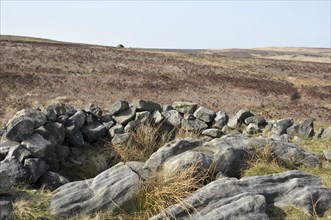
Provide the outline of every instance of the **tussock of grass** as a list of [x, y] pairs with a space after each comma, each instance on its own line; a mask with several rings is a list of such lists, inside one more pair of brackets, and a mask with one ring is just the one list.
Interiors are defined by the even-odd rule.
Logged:
[[163, 124], [155, 126], [147, 124], [139, 124], [131, 133], [131, 137], [127, 143], [123, 144], [114, 145], [113, 147], [119, 155], [119, 160], [124, 161], [145, 161], [156, 151], [162, 146], [168, 142], [173, 138], [174, 134], [174, 130], [168, 132], [163, 130]]
[[20, 188], [22, 189], [17, 188], [14, 194], [17, 196], [16, 200], [13, 204], [14, 212], [14, 219], [20, 220], [23, 219], [27, 219], [29, 220], [36, 219], [40, 218], [55, 219], [48, 209], [50, 204], [51, 196], [52, 196], [51, 192], [42, 188], [38, 190], [29, 189], [25, 188]]
[[190, 131], [183, 129], [177, 128], [175, 132], [175, 137], [178, 138], [193, 138], [197, 139], [201, 137], [201, 134], [197, 132]]
[[[94, 216], [81, 216], [76, 219], [108, 219], [125, 220], [129, 219], [136, 220], [144, 220], [162, 212], [168, 207], [178, 203], [187, 208], [188, 211], [193, 209], [185, 203], [184, 199], [192, 195], [192, 192], [202, 187], [203, 181], [207, 178], [207, 174], [203, 174], [197, 175], [196, 172], [198, 164], [195, 164], [180, 171], [174, 176], [162, 170], [150, 176], [147, 182], [141, 182], [138, 194], [136, 198], [137, 211], [133, 213], [118, 213], [108, 212], [95, 214]], [[166, 215], [164, 219], [167, 219]]]

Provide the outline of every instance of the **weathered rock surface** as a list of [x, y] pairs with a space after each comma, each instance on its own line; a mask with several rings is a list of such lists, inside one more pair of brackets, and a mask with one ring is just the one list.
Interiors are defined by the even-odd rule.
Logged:
[[322, 140], [323, 139], [331, 140], [331, 127], [327, 127], [329, 128], [325, 128], [321, 136]]
[[92, 143], [106, 136], [106, 128], [102, 125], [97, 123], [93, 125], [84, 126], [81, 130], [84, 138], [87, 142]]
[[0, 198], [0, 219], [3, 220], [12, 220], [14, 219], [13, 208], [12, 201], [2, 198]]
[[202, 135], [208, 136], [213, 138], [217, 138], [221, 137], [222, 133], [222, 131], [218, 129], [212, 128], [211, 129], [207, 129], [202, 132]]
[[116, 115], [120, 113], [125, 111], [125, 110], [129, 109], [129, 105], [127, 101], [124, 101], [121, 100], [114, 102], [110, 107], [108, 111], [109, 114], [112, 115]]
[[70, 117], [69, 116], [69, 120], [75, 123], [79, 128], [83, 127], [84, 123], [85, 125], [86, 116], [84, 111], [82, 110], [78, 110], [75, 114]]
[[290, 117], [288, 118], [287, 118], [279, 120], [274, 124], [273, 123], [272, 131], [274, 134], [281, 135], [286, 133], [286, 129], [292, 126], [294, 122], [293, 123], [293, 119], [294, 118]]
[[49, 168], [49, 167], [46, 163], [46, 162], [38, 158], [29, 158], [24, 161], [24, 167], [28, 173], [28, 179], [29, 183], [35, 183], [43, 173], [45, 173]]
[[200, 106], [194, 113], [193, 115], [198, 119], [207, 123], [211, 123], [215, 117], [216, 113], [213, 111], [204, 107]]
[[6, 156], [11, 148], [17, 147], [21, 144], [18, 142], [6, 140], [2, 140], [4, 141], [0, 141], [0, 156], [5, 157], [6, 157]]
[[11, 158], [12, 157], [16, 159], [20, 162], [22, 163], [24, 159], [30, 156], [32, 154], [27, 150], [21, 145], [11, 148], [10, 149], [5, 159]]
[[264, 117], [260, 115], [254, 115], [256, 116], [251, 116], [245, 119], [244, 122], [247, 126], [248, 125], [252, 123], [256, 124], [256, 126], [257, 124], [259, 128], [265, 127], [267, 124], [267, 123]]
[[131, 211], [135, 210], [134, 197], [138, 190], [139, 181], [139, 177], [129, 166], [122, 163], [120, 163], [103, 172], [94, 178], [86, 180], [68, 183], [55, 190], [51, 202], [50, 210], [53, 214], [59, 217], [68, 217], [79, 214], [93, 213], [103, 211], [114, 211], [118, 210]]
[[151, 171], [155, 171], [161, 168], [162, 164], [167, 160], [174, 156], [178, 155], [186, 151], [191, 150], [201, 145], [202, 142], [199, 140], [195, 140], [190, 138], [187, 138], [183, 139], [177, 139], [168, 143], [162, 147], [160, 148], [154, 153], [151, 156], [146, 162], [144, 168], [149, 170]]
[[118, 114], [113, 116], [114, 120], [118, 123], [122, 124], [124, 126], [130, 121], [134, 119], [135, 118], [136, 110], [135, 108], [130, 108]]
[[313, 119], [312, 118], [308, 118], [304, 120], [302, 124], [301, 122], [299, 129], [300, 133], [304, 135], [305, 138], [308, 138], [313, 137], [314, 133]]
[[270, 142], [270, 148], [273, 154], [274, 155], [279, 159], [287, 163], [298, 163], [307, 165], [311, 167], [315, 166], [321, 162], [319, 158], [310, 153], [305, 151], [299, 146], [295, 144], [283, 142], [284, 141], [275, 141], [275, 140]]
[[216, 113], [216, 117], [214, 118], [214, 122], [213, 127], [221, 129], [228, 123], [229, 118], [227, 114], [224, 112], [220, 111]]
[[42, 135], [44, 138], [45, 139], [51, 142], [51, 146], [57, 146], [55, 145], [60, 144], [64, 141], [65, 137], [65, 130], [64, 126], [60, 123], [56, 122], [52, 123], [47, 123], [43, 126], [40, 127], [33, 132]]
[[59, 104], [54, 104], [47, 107], [44, 112], [49, 120], [54, 121], [56, 120], [56, 117], [58, 117], [62, 115], [68, 116], [69, 117], [75, 114], [76, 112], [76, 110], [71, 106], [67, 104], [61, 103], [57, 103]]
[[0, 194], [5, 193], [13, 186], [19, 183], [21, 183], [25, 182], [27, 175], [27, 173], [22, 164], [14, 158], [9, 158], [2, 161], [0, 161]]
[[324, 150], [323, 152], [326, 159], [330, 161], [331, 161], [331, 150]]
[[32, 136], [21, 143], [31, 154], [32, 156], [37, 157], [44, 157], [52, 150], [51, 143], [51, 142], [45, 139], [39, 134], [33, 134]]
[[194, 192], [193, 195], [185, 199], [182, 204], [176, 204], [167, 208], [165, 211], [151, 218], [152, 220], [160, 219], [164, 219], [165, 215], [169, 219], [224, 219], [218, 216], [226, 215], [225, 220], [234, 216], [234, 219], [268, 219], [265, 213], [266, 205], [272, 205], [281, 206], [293, 205], [307, 213], [311, 213], [315, 210], [318, 215], [331, 207], [331, 190], [322, 185], [321, 179], [315, 176], [297, 171], [289, 171], [284, 173], [261, 176], [245, 177], [239, 180], [232, 178], [221, 178], [214, 181]]
[[157, 103], [151, 101], [141, 100], [135, 100], [132, 104], [132, 106], [136, 108], [138, 112], [139, 111], [162, 111], [162, 107]]
[[38, 110], [34, 109], [23, 109], [15, 114], [13, 118], [9, 120], [9, 121], [6, 126], [5, 133], [4, 131], [3, 137], [9, 140], [16, 141], [20, 142], [27, 138], [32, 134], [34, 129], [41, 126], [47, 122], [47, 118], [45, 114]]
[[73, 147], [83, 147], [88, 146], [87, 142], [85, 142], [83, 135], [80, 129], [77, 125], [73, 123], [74, 124], [68, 125], [70, 126], [65, 127], [65, 140]]
[[198, 107], [199, 106], [195, 103], [182, 101], [176, 101], [172, 103], [172, 107], [179, 112], [185, 114], [191, 114], [191, 115], [195, 112]]
[[164, 117], [166, 122], [171, 125], [175, 127], [180, 127], [183, 119], [182, 115], [177, 111], [175, 110], [168, 110], [170, 111], [166, 111], [162, 112], [162, 113]]
[[103, 112], [100, 107], [99, 107], [92, 103], [91, 102], [87, 108], [87, 111], [91, 113], [96, 117], [101, 117], [103, 113]]
[[201, 132], [206, 129], [208, 128], [208, 126], [205, 122], [198, 119], [183, 119], [181, 125], [181, 126], [184, 130], [196, 132]]
[[63, 176], [57, 173], [50, 171], [46, 171], [48, 172], [43, 173], [38, 182], [39, 182], [39, 185], [42, 186], [46, 187], [47, 189], [54, 190], [63, 185], [70, 182], [69, 181], [69, 180]]
[[175, 156], [174, 156], [165, 162], [162, 167], [165, 172], [170, 176], [175, 176], [179, 172], [186, 168], [191, 167], [189, 166], [194, 166], [195, 170], [195, 175], [196, 175], [208, 172], [209, 168], [211, 168], [211, 167], [213, 160], [212, 155], [206, 153], [190, 151], [187, 151]]

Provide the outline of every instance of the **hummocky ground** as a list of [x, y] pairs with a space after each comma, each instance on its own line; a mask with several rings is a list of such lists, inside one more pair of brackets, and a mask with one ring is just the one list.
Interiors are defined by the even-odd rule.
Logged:
[[1, 35], [0, 43], [0, 125], [5, 123], [15, 112], [23, 108], [45, 106], [57, 101], [69, 103], [81, 109], [91, 102], [105, 109], [114, 101], [119, 99], [132, 100], [141, 98], [154, 101], [163, 104], [178, 100], [193, 101], [214, 110], [223, 110], [229, 113], [234, 113], [243, 107], [248, 107], [256, 113], [262, 113], [267, 118], [278, 118], [292, 116], [299, 120], [309, 116], [322, 124], [330, 124], [331, 116], [331, 53], [330, 49], [316, 48], [274, 48], [252, 49], [204, 50], [174, 50], [117, 48], [113, 47], [62, 42], [33, 38]]

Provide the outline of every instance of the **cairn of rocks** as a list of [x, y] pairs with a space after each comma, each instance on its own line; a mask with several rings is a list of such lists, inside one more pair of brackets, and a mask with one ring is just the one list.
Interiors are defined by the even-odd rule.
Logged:
[[[58, 104], [50, 105], [42, 111], [38, 109], [24, 109], [16, 113], [8, 122], [1, 132], [2, 136], [0, 143], [0, 196], [9, 194], [12, 187], [18, 184], [32, 184], [38, 186], [45, 186], [54, 191], [50, 209], [56, 217], [69, 217], [79, 214], [89, 214], [102, 211], [115, 211], [119, 209], [130, 211], [135, 211], [134, 197], [137, 193], [141, 177], [147, 181], [150, 174], [161, 169], [167, 169], [175, 173], [191, 164], [200, 164], [202, 170], [214, 165], [217, 178], [195, 192], [184, 201], [193, 208], [190, 212], [180, 204], [176, 204], [150, 219], [161, 219], [165, 217], [177, 219], [225, 219], [231, 218], [260, 219], [268, 219], [265, 208], [269, 205], [293, 205], [309, 213], [315, 212], [319, 215], [331, 207], [331, 190], [324, 186], [319, 177], [297, 171], [289, 171], [284, 173], [261, 176], [238, 178], [245, 167], [251, 152], [268, 145], [273, 155], [278, 159], [285, 162], [294, 160], [311, 167], [317, 166], [321, 162], [321, 158], [303, 150], [300, 146], [290, 142], [308, 138], [331, 139], [331, 127], [314, 131], [313, 119], [309, 118], [300, 123], [295, 123], [291, 117], [269, 122], [261, 115], [256, 115], [248, 109], [242, 109], [232, 116], [222, 111], [216, 112], [192, 102], [177, 101], [169, 105], [162, 106], [152, 101], [136, 100], [130, 104], [126, 101], [116, 101], [105, 112], [92, 103], [84, 110], [77, 110], [66, 104]], [[185, 138], [171, 141], [152, 154], [146, 162], [121, 162], [91, 179], [71, 182], [57, 171], [75, 161], [69, 161], [75, 151], [93, 147], [96, 142], [106, 139], [115, 144], [124, 144], [130, 139], [131, 131], [141, 123], [148, 123], [153, 125], [164, 124], [173, 128], [179, 128], [200, 134], [204, 137], [200, 139]], [[0, 219], [10, 218], [12, 211], [11, 201], [4, 196], [0, 201]], [[325, 158], [331, 161], [331, 151], [324, 151]]]

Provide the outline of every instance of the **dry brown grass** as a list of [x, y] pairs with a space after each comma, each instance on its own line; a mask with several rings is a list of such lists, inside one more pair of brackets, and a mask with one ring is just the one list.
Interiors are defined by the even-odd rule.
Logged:
[[149, 124], [144, 124], [140, 123], [131, 133], [131, 137], [127, 143], [123, 144], [114, 145], [113, 147], [117, 152], [119, 157], [118, 159], [125, 162], [128, 161], [145, 161], [156, 151], [162, 146], [168, 142], [173, 138], [175, 130], [171, 130], [170, 132], [165, 132], [163, 129], [163, 124], [158, 125], [154, 126]]
[[191, 166], [181, 170], [174, 176], [162, 170], [150, 176], [147, 182], [141, 182], [138, 195], [136, 196], [137, 211], [133, 213], [111, 213], [113, 212], [98, 213], [92, 216], [81, 216], [77, 219], [93, 219], [97, 220], [101, 219], [132, 220], [145, 220], [159, 213], [164, 213], [165, 217], [164, 219], [167, 219], [167, 215], [171, 217], [170, 213], [164, 212], [166, 208], [174, 204], [180, 204], [187, 209], [188, 213], [194, 211], [185, 201], [186, 198], [192, 195], [192, 192], [200, 188], [207, 177], [207, 174], [200, 173], [198, 176], [196, 172], [198, 164], [193, 164]]

